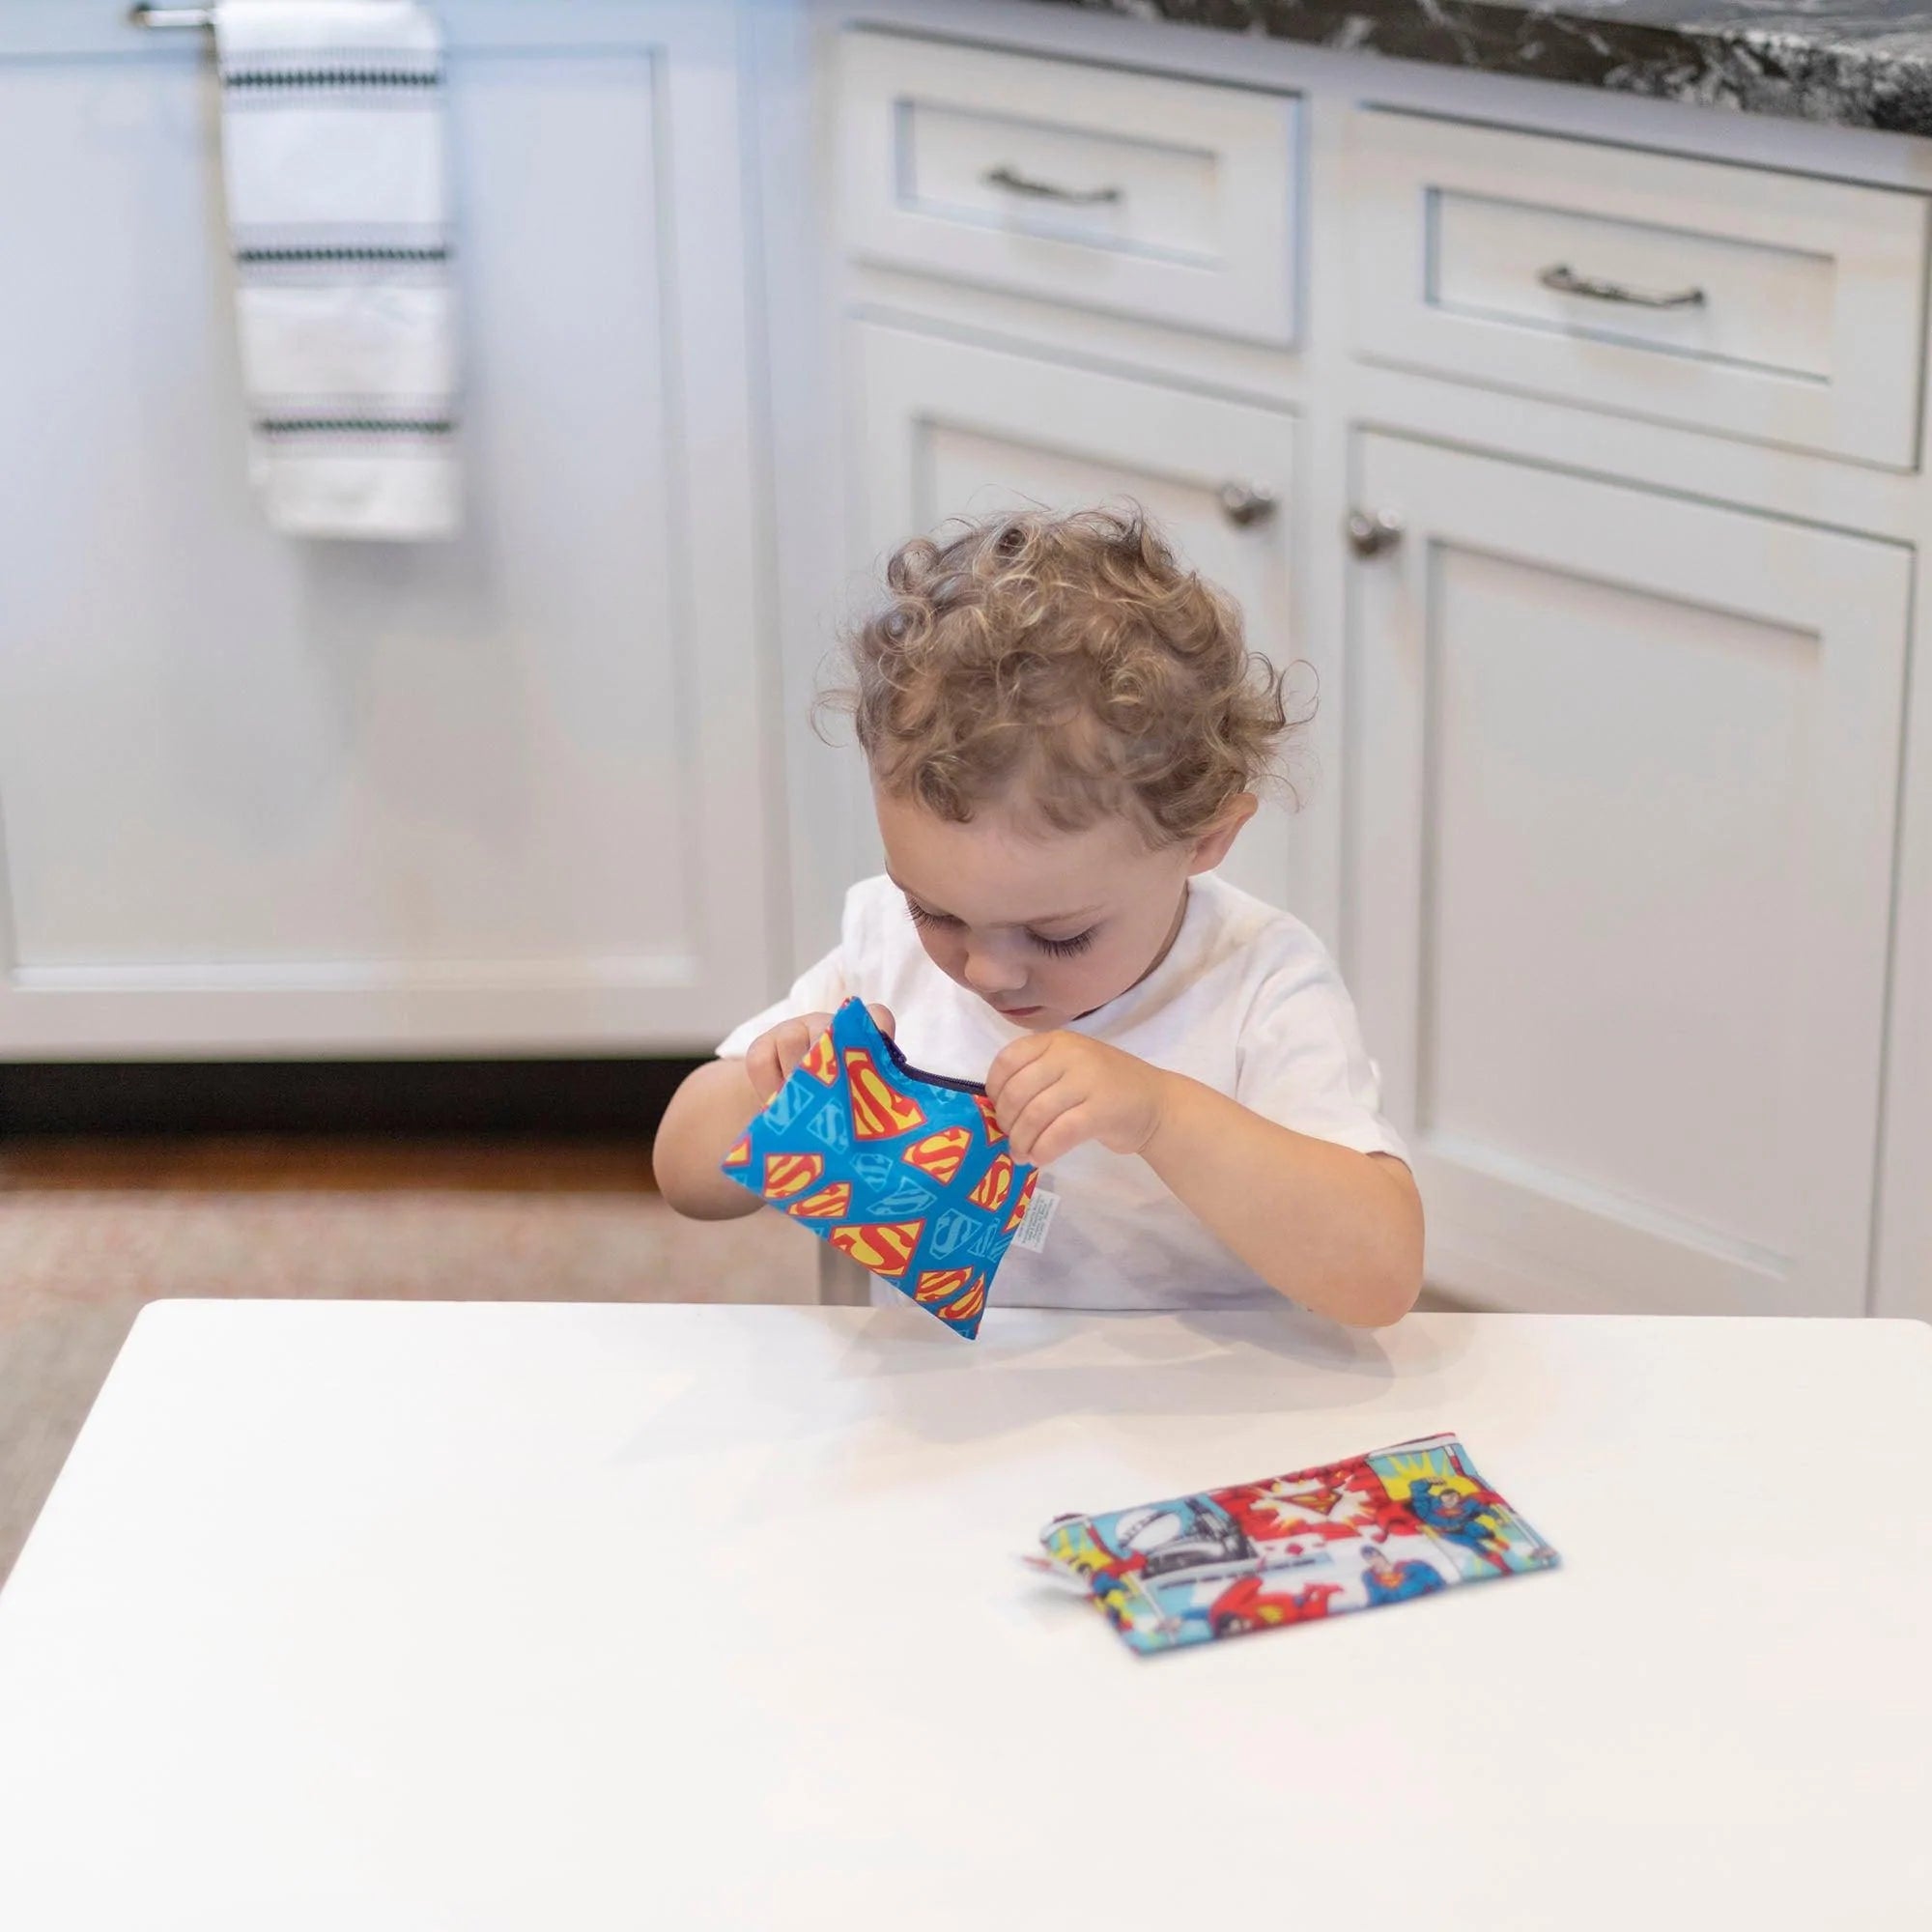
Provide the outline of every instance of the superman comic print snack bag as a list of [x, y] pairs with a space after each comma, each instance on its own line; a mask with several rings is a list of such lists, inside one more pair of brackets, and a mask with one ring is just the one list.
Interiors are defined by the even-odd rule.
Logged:
[[1082, 1582], [1130, 1648], [1144, 1655], [1401, 1602], [1460, 1584], [1553, 1568], [1559, 1557], [1479, 1474], [1460, 1441], [1446, 1434], [1282, 1477], [1099, 1516], [1060, 1518], [1040, 1535], [1054, 1569]]
[[725, 1158], [722, 1171], [875, 1273], [969, 1340], [977, 1333], [993, 1277], [1027, 1210], [1036, 1170], [1012, 1158], [982, 1087], [916, 1072], [877, 1027], [861, 1000], [847, 1000], [780, 1092]]

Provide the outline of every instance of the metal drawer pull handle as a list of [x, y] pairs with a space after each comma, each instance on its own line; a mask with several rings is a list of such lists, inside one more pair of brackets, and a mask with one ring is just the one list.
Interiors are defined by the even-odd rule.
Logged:
[[213, 9], [207, 8], [168, 7], [137, 3], [129, 8], [128, 17], [131, 25], [153, 29], [201, 29], [213, 27]]
[[984, 171], [980, 177], [982, 184], [1024, 197], [1072, 205], [1100, 205], [1117, 203], [1123, 199], [1123, 190], [1116, 185], [1083, 190], [1066, 188], [1024, 175], [1009, 166], [1002, 164]]
[[1279, 505], [1275, 493], [1264, 485], [1230, 481], [1220, 487], [1217, 496], [1222, 512], [1229, 523], [1239, 529], [1269, 522]]
[[1567, 265], [1556, 265], [1544, 269], [1537, 277], [1543, 286], [1560, 294], [1654, 309], [1676, 309], [1705, 306], [1708, 298], [1701, 286], [1671, 293], [1657, 293], [1632, 288], [1624, 284], [1578, 275]]
[[1395, 548], [1401, 540], [1405, 528], [1399, 519], [1386, 513], [1371, 513], [1358, 509], [1350, 512], [1345, 522], [1345, 532], [1350, 548], [1357, 557], [1368, 559], [1377, 557]]

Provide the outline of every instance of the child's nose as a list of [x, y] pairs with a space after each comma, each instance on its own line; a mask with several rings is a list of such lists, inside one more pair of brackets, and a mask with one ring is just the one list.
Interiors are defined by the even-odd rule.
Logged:
[[1025, 969], [1016, 961], [995, 951], [981, 948], [970, 948], [967, 952], [962, 971], [967, 983], [977, 992], [984, 996], [1016, 990], [1025, 983]]

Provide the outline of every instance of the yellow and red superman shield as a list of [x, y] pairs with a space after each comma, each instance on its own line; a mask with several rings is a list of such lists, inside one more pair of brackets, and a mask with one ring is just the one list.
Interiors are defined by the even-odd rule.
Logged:
[[824, 1157], [816, 1153], [785, 1153], [767, 1154], [765, 1161], [762, 1192], [767, 1200], [781, 1201], [801, 1193], [815, 1183], [824, 1172]]
[[934, 1270], [923, 1270], [918, 1277], [913, 1297], [920, 1303], [928, 1305], [945, 1300], [965, 1287], [973, 1272], [968, 1266]]
[[903, 1151], [900, 1159], [944, 1185], [950, 1183], [956, 1174], [973, 1141], [971, 1130], [963, 1126], [953, 1126], [941, 1129], [914, 1143]]
[[838, 1071], [838, 1057], [831, 1031], [827, 1030], [815, 1039], [801, 1064], [804, 1069], [814, 1078], [828, 1087], [836, 1084]]
[[855, 1136], [861, 1140], [890, 1139], [923, 1124], [926, 1117], [917, 1101], [887, 1080], [879, 1071], [868, 1049], [853, 1046], [844, 1053], [844, 1065], [849, 1088]]
[[996, 1146], [1006, 1138], [1004, 1131], [1000, 1124], [992, 1102], [984, 1094], [979, 1094], [972, 1096], [983, 1120], [988, 1145]]
[[1005, 1205], [1011, 1187], [1014, 1164], [1009, 1154], [1001, 1151], [970, 1193], [969, 1200], [976, 1206], [992, 1212], [998, 1212]]
[[806, 1219], [831, 1218], [846, 1215], [850, 1210], [852, 1188], [851, 1181], [840, 1180], [829, 1184], [801, 1200], [792, 1203], [786, 1211], [795, 1217]]
[[976, 1321], [982, 1313], [986, 1304], [986, 1283], [983, 1275], [974, 1276], [971, 1286], [955, 1300], [939, 1307], [936, 1311], [942, 1318], [950, 1322]]
[[739, 1140], [726, 1154], [722, 1164], [726, 1169], [748, 1165], [751, 1157], [751, 1142], [749, 1134]]
[[895, 1279], [907, 1269], [925, 1224], [923, 1220], [907, 1222], [860, 1224], [836, 1228], [826, 1236], [831, 1244], [870, 1270], [888, 1279]]

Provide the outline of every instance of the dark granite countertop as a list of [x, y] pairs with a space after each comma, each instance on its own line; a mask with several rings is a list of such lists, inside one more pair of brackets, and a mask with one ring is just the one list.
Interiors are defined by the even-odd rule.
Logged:
[[1166, 19], [1489, 71], [1576, 83], [1669, 99], [1889, 131], [1932, 135], [1932, 0], [1052, 0], [1145, 19]]

